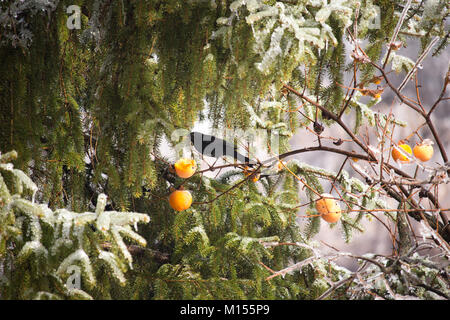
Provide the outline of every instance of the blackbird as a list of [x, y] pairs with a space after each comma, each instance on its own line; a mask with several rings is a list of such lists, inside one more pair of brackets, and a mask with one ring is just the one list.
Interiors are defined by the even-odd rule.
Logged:
[[211, 157], [218, 158], [225, 156], [229, 156], [232, 157], [240, 163], [246, 164], [248, 166], [252, 167], [257, 163], [251, 160], [247, 157], [238, 152], [236, 146], [226, 141], [211, 135], [203, 134], [199, 132], [190, 132], [190, 142], [194, 145], [195, 149], [203, 155]]

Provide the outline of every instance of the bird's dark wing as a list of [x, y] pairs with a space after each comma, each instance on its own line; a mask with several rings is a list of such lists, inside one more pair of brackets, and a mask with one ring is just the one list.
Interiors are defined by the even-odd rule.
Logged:
[[197, 151], [206, 156], [214, 157], [219, 158], [226, 155], [234, 158], [239, 162], [248, 164], [253, 167], [252, 161], [247, 157], [241, 154], [236, 150], [236, 146], [222, 139], [209, 135], [204, 134], [197, 132], [190, 132], [190, 138], [191, 142], [194, 146]]
[[191, 132], [190, 137], [191, 142], [194, 146], [197, 151], [206, 156], [215, 157], [217, 158], [223, 156], [224, 154], [222, 150], [224, 141], [213, 136], [200, 133], [196, 132]]

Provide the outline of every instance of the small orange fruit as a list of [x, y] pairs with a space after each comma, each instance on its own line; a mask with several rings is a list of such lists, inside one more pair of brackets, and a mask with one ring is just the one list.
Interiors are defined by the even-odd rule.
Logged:
[[429, 161], [432, 157], [434, 152], [433, 145], [432, 147], [433, 142], [429, 139], [425, 139], [422, 143], [419, 144], [414, 147], [413, 152], [415, 157], [423, 162]]
[[169, 197], [169, 203], [172, 208], [177, 211], [182, 211], [187, 209], [191, 206], [192, 202], [192, 196], [190, 192], [189, 191], [180, 189], [181, 190], [176, 190], [171, 193]]
[[[248, 177], [253, 174], [253, 171], [247, 166], [245, 166], [243, 173], [245, 177]], [[251, 178], [251, 179], [253, 182], [257, 182], [258, 181], [260, 177], [260, 173], [258, 173], [254, 174]]]
[[279, 159], [277, 166], [278, 171], [282, 171], [284, 168], [284, 163], [280, 160]]
[[184, 158], [177, 161], [174, 166], [177, 175], [182, 178], [188, 178], [192, 176], [195, 173], [196, 169], [196, 164], [195, 160], [191, 159], [184, 159]]
[[407, 144], [400, 142], [400, 144], [396, 147], [394, 146], [392, 150], [392, 156], [394, 160], [395, 161], [406, 162], [404, 163], [410, 162], [410, 159], [399, 150], [397, 148], [398, 148], [402, 149], [404, 153], [411, 155], [412, 155], [412, 151], [411, 147]]
[[370, 82], [374, 83], [372, 84], [380, 84], [381, 83], [381, 79], [380, 78], [376, 78]]
[[323, 193], [325, 194], [322, 194], [320, 199], [316, 201], [316, 208], [318, 212], [324, 220], [330, 223], [335, 223], [340, 219], [341, 215], [341, 209], [338, 202], [334, 199], [332, 195], [327, 193]]
[[[353, 162], [357, 162], [361, 159], [355, 157], [351, 157], [351, 159]], [[352, 152], [355, 152], [353, 149]]]

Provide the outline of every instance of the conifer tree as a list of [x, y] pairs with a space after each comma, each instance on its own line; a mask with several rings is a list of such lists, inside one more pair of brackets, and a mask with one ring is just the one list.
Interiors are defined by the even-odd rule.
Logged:
[[[438, 59], [448, 43], [448, 2], [441, 0], [418, 1], [350, 0], [329, 1], [306, 0], [192, 0], [88, 1], [80, 0], [18, 1], [0, 2], [0, 279], [0, 299], [449, 299], [450, 228], [445, 208], [440, 206], [438, 187], [448, 181], [449, 166], [445, 148], [431, 115], [445, 101], [450, 72], [439, 83], [443, 90], [433, 105], [423, 105], [419, 97], [406, 97], [402, 88], [413, 85], [424, 59]], [[214, 163], [196, 153], [188, 154], [187, 135], [198, 120], [208, 121], [218, 136], [224, 137], [227, 132], [255, 132], [270, 159], [258, 159], [253, 169], [225, 158]], [[396, 227], [391, 233], [395, 252], [390, 256], [370, 255], [360, 256], [339, 251], [325, 256], [314, 238], [321, 228], [330, 228], [350, 242], [354, 233], [363, 231], [362, 219], [378, 220], [382, 214]], [[430, 136], [440, 157], [437, 165], [421, 163], [415, 151], [408, 154], [391, 136], [396, 126], [410, 126], [391, 114], [374, 111], [373, 107], [383, 100], [383, 90], [391, 91], [403, 108], [411, 108], [425, 121], [423, 126], [411, 129], [409, 139]], [[296, 154], [321, 151], [346, 156], [338, 173], [303, 162]], [[167, 200], [174, 189], [189, 190], [194, 200], [187, 210], [175, 211]], [[307, 148], [291, 150], [289, 141], [298, 130], [309, 130], [317, 137]], [[183, 156], [195, 158], [195, 172], [189, 179], [178, 176], [173, 164]], [[393, 162], [394, 150], [418, 168], [413, 176]], [[421, 44], [416, 60], [403, 55], [402, 48], [417, 37]], [[336, 264], [335, 259], [343, 256], [358, 260], [360, 267], [353, 272]], [[333, 201], [338, 219], [331, 221], [317, 203], [321, 200]], [[322, 135], [325, 127], [341, 127], [342, 136], [330, 138]], [[360, 129], [370, 130], [379, 140], [370, 145]], [[422, 226], [422, 237], [416, 237], [410, 219]], [[234, 135], [241, 149], [253, 139]], [[391, 83], [391, 71], [404, 79], [398, 86]], [[427, 247], [438, 252], [433, 258], [420, 252]], [[164, 149], [174, 150], [175, 158], [168, 157]], [[80, 29], [68, 22], [79, 19]], [[276, 137], [277, 145], [271, 140], [262, 137]]]

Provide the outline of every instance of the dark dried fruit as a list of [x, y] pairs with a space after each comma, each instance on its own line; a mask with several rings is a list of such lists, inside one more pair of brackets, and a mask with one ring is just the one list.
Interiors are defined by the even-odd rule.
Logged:
[[421, 198], [425, 198], [428, 197], [428, 191], [422, 188], [419, 193], [419, 197]]
[[315, 133], [319, 134], [320, 135], [324, 130], [324, 126], [320, 123], [316, 121], [315, 121], [313, 126]]
[[333, 119], [332, 114], [330, 112], [323, 110], [322, 111], [322, 118], [325, 120], [329, 120]]

